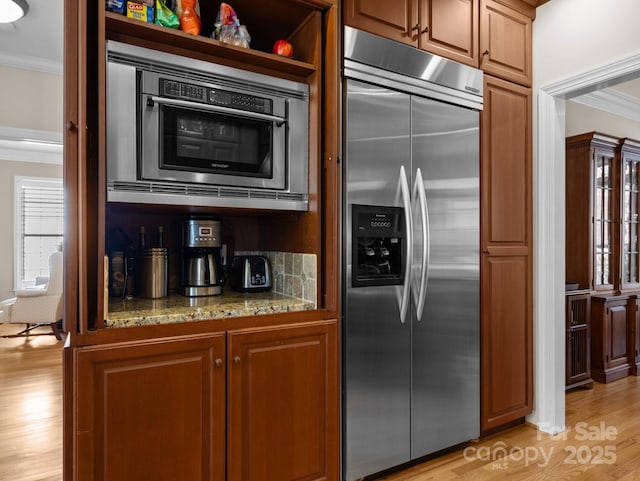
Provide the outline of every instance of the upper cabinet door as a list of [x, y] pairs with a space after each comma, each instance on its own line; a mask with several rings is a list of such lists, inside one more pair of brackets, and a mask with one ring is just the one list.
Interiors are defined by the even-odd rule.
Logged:
[[[395, 40], [415, 46], [420, 28], [418, 24], [418, 0], [399, 0], [392, 2], [385, 0], [345, 0], [343, 9], [344, 19], [344, 24], [359, 29], [384, 37]], [[442, 0], [443, 4], [448, 0]]]
[[495, 0], [481, 0], [480, 15], [480, 69], [507, 80], [531, 87], [532, 81], [532, 19], [535, 12], [532, 8], [529, 15], [511, 8]]
[[419, 48], [453, 60], [478, 68], [478, 42], [479, 0], [420, 0], [420, 27]]

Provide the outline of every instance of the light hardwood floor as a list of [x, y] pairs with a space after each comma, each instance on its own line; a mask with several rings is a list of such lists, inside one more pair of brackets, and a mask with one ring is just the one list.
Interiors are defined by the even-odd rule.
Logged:
[[[63, 343], [48, 335], [9, 339], [0, 338], [0, 481], [60, 481], [62, 477], [62, 349]], [[18, 331], [22, 326], [0, 324], [0, 335], [12, 334]]]
[[640, 383], [637, 377], [629, 377], [606, 385], [594, 383], [594, 390], [576, 389], [566, 394], [566, 424], [569, 430], [554, 436], [544, 433], [531, 426], [520, 426], [488, 437], [463, 449], [378, 479], [388, 481], [430, 481], [467, 480], [544, 481], [549, 480], [640, 481]]
[[[569, 430], [554, 437], [538, 431], [532, 426], [520, 426], [491, 436], [460, 450], [379, 478], [386, 481], [432, 481], [465, 480], [544, 481], [549, 480], [640, 481], [640, 381], [633, 376], [607, 385], [595, 383], [593, 390], [577, 390], [567, 393], [567, 424]], [[62, 343], [50, 335], [17, 339], [0, 339], [0, 481], [60, 481], [62, 476]], [[15, 326], [0, 325], [0, 335], [15, 331]]]

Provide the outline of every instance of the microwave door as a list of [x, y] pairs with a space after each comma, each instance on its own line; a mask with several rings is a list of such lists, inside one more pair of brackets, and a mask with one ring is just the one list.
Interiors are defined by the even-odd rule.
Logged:
[[248, 188], [286, 189], [286, 118], [252, 112], [240, 112], [236, 109], [226, 108], [175, 99], [167, 99], [150, 95], [143, 109], [142, 170], [143, 179], [151, 180], [224, 185]]

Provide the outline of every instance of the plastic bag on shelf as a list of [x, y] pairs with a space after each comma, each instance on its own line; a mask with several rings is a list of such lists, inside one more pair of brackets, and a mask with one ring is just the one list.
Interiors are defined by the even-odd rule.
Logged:
[[180, 29], [193, 35], [199, 35], [201, 30], [200, 9], [198, 0], [176, 0], [175, 12], [179, 19], [180, 23]]
[[222, 2], [220, 7], [215, 24], [215, 28], [210, 37], [221, 42], [238, 46], [249, 48], [251, 38], [245, 25], [241, 25], [239, 20], [233, 8], [229, 4]]
[[180, 27], [180, 22], [178, 17], [170, 8], [166, 3], [166, 0], [156, 0], [156, 16], [155, 23], [162, 26], [176, 29]]

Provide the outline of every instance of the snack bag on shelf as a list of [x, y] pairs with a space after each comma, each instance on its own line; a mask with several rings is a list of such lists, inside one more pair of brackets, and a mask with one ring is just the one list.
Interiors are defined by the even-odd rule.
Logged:
[[221, 3], [219, 12], [216, 19], [214, 32], [212, 33], [211, 37], [221, 42], [248, 48], [251, 40], [251, 38], [245, 26], [241, 24], [233, 8], [228, 3]]
[[199, 35], [201, 30], [200, 9], [198, 0], [176, 0], [176, 15], [178, 16], [180, 23], [180, 29], [193, 35]]
[[155, 23], [162, 26], [172, 28], [180, 28], [180, 22], [178, 17], [166, 4], [166, 0], [156, 0], [156, 18]]

